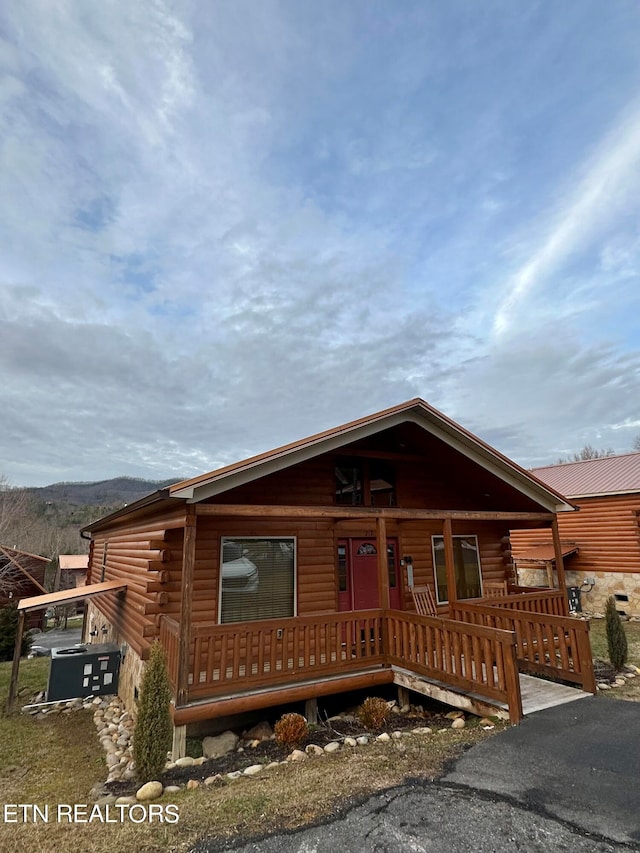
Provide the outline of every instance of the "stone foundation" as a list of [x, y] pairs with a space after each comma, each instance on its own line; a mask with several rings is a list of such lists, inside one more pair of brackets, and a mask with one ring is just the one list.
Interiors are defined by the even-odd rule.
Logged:
[[[616, 599], [617, 609], [620, 614], [630, 617], [640, 618], [640, 573], [604, 572], [594, 572], [574, 571], [566, 570], [566, 577], [567, 587], [576, 586], [581, 588], [581, 598], [582, 608], [585, 612], [600, 615], [604, 613], [606, 602], [610, 596], [626, 596], [627, 600], [620, 598]], [[547, 574], [546, 569], [527, 568], [518, 570], [519, 583], [524, 586], [543, 586], [547, 584]], [[593, 586], [582, 586], [583, 581], [588, 578], [596, 580]]]
[[[118, 695], [129, 713], [135, 716], [137, 708], [137, 692], [140, 686], [144, 665], [143, 661], [129, 645], [125, 643], [126, 647], [124, 657], [121, 661], [119, 677]], [[85, 643], [115, 643], [122, 646], [123, 640], [117, 633], [101, 611], [97, 608], [93, 602], [89, 601], [88, 606], [84, 640]], [[97, 636], [89, 635], [92, 630], [97, 630]]]

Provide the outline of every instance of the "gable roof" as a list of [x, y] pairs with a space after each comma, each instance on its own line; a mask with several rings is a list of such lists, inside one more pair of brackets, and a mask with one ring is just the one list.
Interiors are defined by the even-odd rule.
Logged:
[[621, 494], [640, 492], [640, 452], [625, 454], [532, 469], [533, 474], [552, 488], [572, 498]]
[[167, 493], [174, 498], [183, 498], [189, 502], [199, 502], [274, 472], [312, 458], [405, 422], [413, 422], [492, 474], [552, 512], [574, 509], [558, 491], [542, 481], [418, 397], [399, 405], [319, 433], [309, 437], [170, 486]]

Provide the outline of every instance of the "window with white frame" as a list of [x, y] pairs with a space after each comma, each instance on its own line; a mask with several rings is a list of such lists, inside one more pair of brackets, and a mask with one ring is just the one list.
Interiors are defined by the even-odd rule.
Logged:
[[[463, 599], [480, 597], [482, 593], [480, 558], [477, 538], [475, 535], [467, 536], [456, 535], [452, 537], [456, 588], [457, 599]], [[437, 599], [438, 603], [447, 603], [449, 599], [445, 561], [444, 536], [432, 536], [433, 562], [435, 571]]]
[[221, 541], [221, 556], [219, 622], [224, 623], [291, 617], [295, 616], [295, 563], [296, 541], [294, 537], [223, 537]]

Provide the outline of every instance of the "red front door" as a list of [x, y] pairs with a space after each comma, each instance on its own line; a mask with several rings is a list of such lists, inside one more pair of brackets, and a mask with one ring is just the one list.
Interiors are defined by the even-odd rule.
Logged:
[[[380, 606], [377, 573], [377, 544], [375, 538], [339, 539], [338, 546], [339, 611], [376, 609]], [[400, 601], [397, 566], [397, 541], [390, 538], [387, 542], [387, 560], [389, 575], [390, 607], [398, 610]]]

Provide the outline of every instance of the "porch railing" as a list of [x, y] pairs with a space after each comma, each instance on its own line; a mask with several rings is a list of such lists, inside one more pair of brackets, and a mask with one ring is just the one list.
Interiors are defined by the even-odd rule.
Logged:
[[[483, 600], [486, 602], [490, 601], [490, 607], [503, 607], [533, 613], [557, 616], [568, 616], [568, 602], [566, 594], [562, 590], [546, 589], [541, 589], [528, 592], [507, 595]], [[469, 603], [467, 599], [464, 603]]]
[[466, 601], [458, 601], [451, 605], [450, 613], [453, 619], [476, 626], [481, 626], [514, 632], [516, 640], [516, 652], [519, 670], [543, 675], [553, 678], [578, 684], [586, 691], [595, 693], [595, 682], [589, 636], [589, 622], [560, 615], [535, 612], [507, 605], [504, 599], [491, 599], [491, 604]]
[[[509, 631], [434, 617], [425, 617], [399, 611], [372, 610], [247, 623], [227, 624], [205, 623], [194, 626], [190, 654], [188, 700], [195, 701], [292, 684], [302, 680], [360, 672], [370, 668], [383, 669], [398, 666], [420, 675], [508, 705], [513, 723], [521, 719], [522, 711], [515, 651], [515, 635]], [[171, 681], [175, 688], [177, 676], [179, 625], [164, 615], [161, 619], [160, 639], [167, 651]]]
[[330, 674], [338, 674], [384, 663], [382, 610], [371, 610], [328, 615], [268, 620], [252, 623], [225, 624], [205, 623], [194, 626], [190, 671], [189, 700], [199, 699], [240, 690], [256, 689], [280, 685]]
[[180, 632], [178, 623], [165, 615], [160, 619], [159, 640], [165, 651], [167, 658], [167, 669], [170, 682], [175, 692], [177, 682], [177, 677], [179, 650], [179, 644]]
[[388, 662], [417, 674], [507, 704], [512, 722], [517, 723], [522, 717], [522, 705], [515, 649], [515, 636], [513, 631], [433, 617], [425, 617], [398, 611], [386, 611], [387, 657]]

